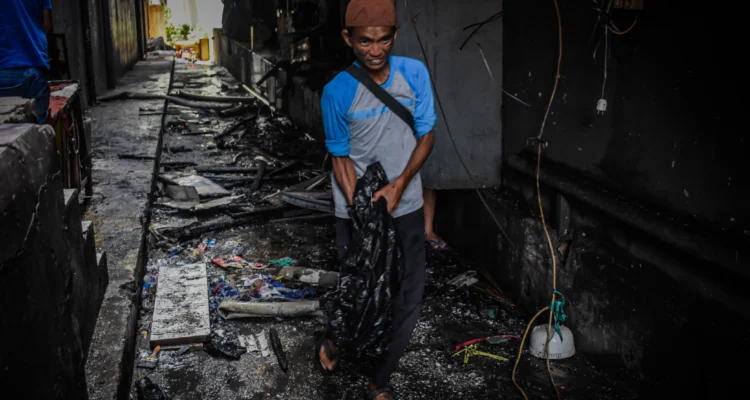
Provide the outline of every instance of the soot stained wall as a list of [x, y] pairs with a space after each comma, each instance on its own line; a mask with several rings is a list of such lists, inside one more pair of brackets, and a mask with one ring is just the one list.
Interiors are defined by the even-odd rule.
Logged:
[[[739, 107], [733, 104], [740, 75], [733, 60], [739, 36], [723, 11], [707, 7], [689, 7], [678, 1], [646, 1], [642, 12], [613, 10], [613, 22], [623, 30], [638, 17], [638, 23], [627, 35], [610, 35], [607, 82], [602, 95], [605, 42], [600, 43], [595, 61], [592, 57], [604, 27], [594, 29], [597, 17], [592, 2], [560, 2], [563, 34], [563, 56], [560, 81], [543, 138], [549, 142], [542, 156], [542, 199], [558, 263], [558, 288], [567, 298], [566, 308], [580, 354], [598, 360], [601, 366], [631, 379], [634, 388], [646, 398], [663, 395], [714, 398], [743, 383], [741, 371], [732, 364], [748, 353], [743, 344], [750, 336], [747, 287], [750, 270], [750, 222], [745, 129], [741, 129]], [[550, 303], [552, 264], [536, 201], [536, 149], [526, 140], [537, 135], [553, 85], [558, 53], [557, 21], [553, 1], [504, 2], [503, 88], [531, 106], [506, 97], [503, 106], [504, 154], [503, 189], [486, 194], [509, 240], [502, 235], [472, 191], [454, 191], [439, 193], [437, 229], [455, 248], [474, 256], [480, 265], [490, 270], [507, 295], [531, 313]], [[596, 114], [596, 102], [602, 97], [609, 103], [604, 114]]]
[[[635, 200], [688, 218], [690, 222], [710, 224], [729, 230], [749, 225], [747, 174], [741, 171], [740, 163], [748, 149], [746, 130], [737, 129], [733, 123], [738, 117], [732, 104], [735, 90], [730, 46], [734, 36], [732, 25], [724, 23], [724, 11], [705, 7], [685, 7], [684, 2], [673, 1], [646, 1], [643, 11], [612, 10], [613, 21], [622, 31], [638, 18], [637, 25], [626, 35], [608, 34], [610, 54], [603, 98], [608, 102], [607, 110], [601, 115], [596, 112], [597, 100], [602, 97], [605, 46], [602, 27], [594, 30], [597, 14], [591, 2], [560, 2], [563, 34], [563, 57], [560, 82], [544, 135], [550, 144], [543, 157], [565, 164]], [[557, 26], [553, 2], [548, 0], [505, 3], [504, 88], [533, 106], [527, 107], [507, 97], [504, 103], [505, 147], [507, 155], [524, 151], [526, 138], [537, 135], [553, 84], [558, 51]], [[599, 42], [596, 60], [592, 57]]]

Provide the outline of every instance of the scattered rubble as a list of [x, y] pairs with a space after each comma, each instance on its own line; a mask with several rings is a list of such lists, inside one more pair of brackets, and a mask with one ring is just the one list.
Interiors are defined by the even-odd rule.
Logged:
[[[172, 277], [181, 276], [186, 288], [201, 285], [205, 310], [198, 322], [204, 341], [188, 335], [168, 352], [164, 343], [156, 366], [138, 369], [150, 375], [134, 382], [133, 395], [149, 388], [181, 398], [229, 398], [340, 399], [363, 398], [365, 391], [368, 360], [342, 359], [347, 368], [325, 379], [313, 365], [314, 334], [323, 330], [324, 317], [317, 299], [337, 284], [338, 272], [329, 166], [322, 141], [296, 129], [289, 120], [244, 94], [223, 68], [202, 65], [187, 69], [184, 62], [177, 62], [175, 82], [194, 90], [169, 95], [169, 111], [180, 111], [179, 115], [168, 114], [164, 148], [184, 148], [192, 151], [162, 152], [158, 191], [150, 231], [147, 271], [143, 280], [137, 346], [143, 359], [150, 357], [161, 325], [159, 296]], [[499, 393], [517, 394], [509, 381], [511, 363], [476, 354], [483, 352], [513, 360], [528, 316], [476, 292], [476, 281], [483, 279], [449, 252], [429, 253], [428, 281], [422, 313], [411, 343], [391, 383], [401, 399], [439, 398], [496, 399]], [[571, 374], [556, 376], [567, 398], [628, 398], [627, 391], [609, 390], [617, 385], [579, 358], [553, 365], [556, 375], [568, 370]], [[525, 357], [518, 375], [530, 395], [537, 397], [550, 393], [545, 367], [532, 357]], [[458, 344], [478, 338], [468, 363], [460, 356], [452, 357]], [[220, 104], [224, 107], [190, 109], [192, 116], [186, 117], [184, 103], [171, 101], [178, 96], [184, 101]], [[188, 265], [203, 265], [201, 283], [182, 272]], [[198, 130], [207, 125], [212, 133], [184, 135]], [[480, 312], [494, 309], [494, 318]]]

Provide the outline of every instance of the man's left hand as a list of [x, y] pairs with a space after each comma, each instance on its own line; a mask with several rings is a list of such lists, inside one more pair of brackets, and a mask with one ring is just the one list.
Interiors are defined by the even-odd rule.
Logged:
[[401, 181], [397, 179], [380, 190], [375, 193], [372, 200], [374, 202], [378, 201], [381, 198], [385, 198], [387, 202], [387, 208], [389, 215], [397, 207], [400, 201], [402, 195], [405, 188], [405, 185], [401, 183]]

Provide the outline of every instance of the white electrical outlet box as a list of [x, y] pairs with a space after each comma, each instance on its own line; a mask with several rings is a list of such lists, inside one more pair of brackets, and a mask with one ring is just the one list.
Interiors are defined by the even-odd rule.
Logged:
[[599, 99], [597, 103], [596, 109], [598, 114], [602, 114], [606, 111], [607, 107], [607, 101], [604, 99]]

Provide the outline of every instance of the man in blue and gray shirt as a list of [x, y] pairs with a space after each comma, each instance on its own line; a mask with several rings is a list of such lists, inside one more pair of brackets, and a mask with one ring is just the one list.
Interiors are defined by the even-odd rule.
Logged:
[[[342, 33], [345, 41], [353, 49], [358, 65], [372, 79], [409, 110], [414, 118], [414, 127], [409, 126], [354, 77], [345, 72], [339, 73], [324, 89], [321, 101], [327, 148], [333, 157], [333, 184], [338, 252], [342, 258], [351, 237], [351, 226], [346, 206], [351, 204], [357, 178], [362, 176], [370, 164], [380, 161], [391, 183], [375, 194], [372, 201], [385, 198], [403, 246], [405, 261], [405, 272], [400, 291], [394, 305], [392, 340], [387, 353], [378, 363], [369, 388], [375, 399], [389, 399], [388, 380], [409, 342], [421, 308], [425, 281], [425, 234], [422, 187], [419, 171], [433, 147], [436, 117], [429, 74], [424, 64], [418, 60], [390, 55], [397, 33], [395, 10], [392, 0], [352, 0], [346, 12], [346, 28]], [[337, 360], [331, 360], [321, 348], [320, 357], [324, 368], [332, 371]]]

